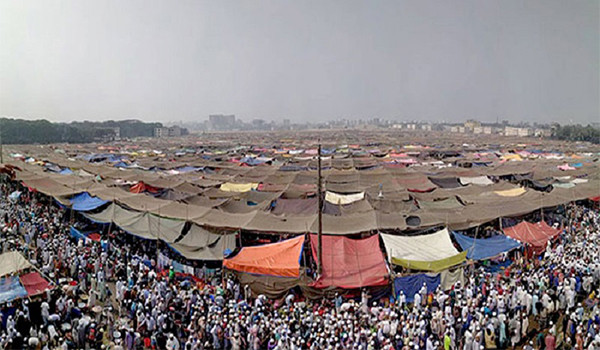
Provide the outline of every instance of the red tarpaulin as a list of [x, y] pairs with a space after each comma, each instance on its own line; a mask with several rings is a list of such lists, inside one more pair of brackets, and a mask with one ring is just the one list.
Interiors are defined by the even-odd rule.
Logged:
[[600, 202], [600, 196], [595, 196], [597, 197], [590, 197], [589, 200], [596, 202]]
[[130, 192], [133, 193], [140, 193], [147, 192], [154, 193], [158, 193], [160, 189], [146, 184], [142, 181], [141, 181], [136, 184], [130, 187]]
[[21, 283], [25, 288], [29, 296], [37, 295], [43, 293], [46, 289], [50, 288], [48, 281], [43, 278], [38, 272], [30, 272], [32, 273], [25, 274], [19, 277]]
[[[369, 286], [378, 286], [387, 284], [389, 275], [385, 261], [379, 245], [379, 236], [375, 235], [368, 238], [356, 240], [341, 236], [322, 236], [323, 252], [322, 276], [312, 285], [317, 288], [336, 287], [349, 289]], [[318, 237], [315, 235], [311, 235], [311, 245], [314, 258], [318, 261]]]
[[536, 223], [531, 223], [524, 221], [509, 228], [504, 229], [504, 234], [523, 243], [530, 244], [536, 253], [539, 253], [545, 249], [548, 241], [559, 234], [560, 230], [551, 227], [543, 221]]
[[101, 238], [100, 234], [96, 233], [92, 233], [87, 236], [87, 237], [93, 241], [98, 242], [100, 242]]
[[223, 260], [223, 266], [229, 269], [248, 273], [286, 277], [299, 277], [300, 271], [300, 259], [305, 239], [304, 235], [298, 237], [275, 243], [251, 247], [245, 247], [235, 256], [229, 259]]

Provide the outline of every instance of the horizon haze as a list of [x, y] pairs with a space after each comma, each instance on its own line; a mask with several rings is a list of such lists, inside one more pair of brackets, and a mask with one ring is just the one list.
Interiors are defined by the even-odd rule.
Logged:
[[289, 119], [295, 122], [371, 118], [457, 122], [465, 119], [576, 123], [600, 122], [600, 6], [598, 1], [388, 1], [229, 1], [147, 1], [57, 2], [0, 0], [0, 116], [28, 119], [46, 119], [57, 122], [133, 119], [164, 122], [206, 120], [209, 114], [233, 114], [247, 121], [256, 118], [271, 120]]

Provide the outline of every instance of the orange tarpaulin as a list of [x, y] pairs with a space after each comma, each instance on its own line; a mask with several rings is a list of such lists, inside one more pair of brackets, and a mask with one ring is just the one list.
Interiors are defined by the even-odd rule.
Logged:
[[546, 222], [542, 221], [535, 223], [531, 223], [524, 221], [516, 225], [503, 230], [505, 235], [524, 243], [531, 245], [536, 253], [540, 253], [545, 248], [548, 241], [559, 234], [560, 230], [550, 227]]
[[229, 259], [225, 259], [223, 263], [224, 267], [233, 270], [255, 274], [270, 275], [284, 277], [299, 277], [300, 271], [300, 259], [305, 239], [304, 235], [284, 241], [253, 247], [245, 247], [235, 256]]

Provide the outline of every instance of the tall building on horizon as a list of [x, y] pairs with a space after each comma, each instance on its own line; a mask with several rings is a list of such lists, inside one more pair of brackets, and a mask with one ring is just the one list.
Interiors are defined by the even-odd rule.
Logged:
[[215, 115], [209, 115], [209, 130], [226, 130], [233, 129], [236, 124], [236, 119], [234, 115], [213, 114]]

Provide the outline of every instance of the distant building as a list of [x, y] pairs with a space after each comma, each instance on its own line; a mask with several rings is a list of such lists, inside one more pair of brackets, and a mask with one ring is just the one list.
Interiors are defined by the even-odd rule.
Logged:
[[493, 132], [493, 130], [491, 126], [475, 126], [473, 129], [473, 133], [476, 134], [492, 134]]
[[266, 123], [265, 124], [265, 120], [261, 119], [254, 119], [253, 118], [252, 123], [253, 128], [260, 130], [264, 128]]
[[214, 130], [226, 130], [233, 129], [236, 124], [236, 120], [235, 115], [229, 115], [218, 114], [214, 115], [209, 115], [209, 129]]
[[506, 126], [504, 130], [504, 135], [507, 136], [515, 136], [524, 137], [533, 135], [533, 132], [531, 128], [514, 127]]
[[543, 128], [538, 128], [534, 130], [534, 135], [537, 137], [544, 137], [544, 138], [553, 136], [552, 135], [552, 131], [551, 129]]
[[159, 138], [166, 137], [177, 137], [188, 134], [187, 133], [187, 129], [179, 127], [180, 126], [173, 126], [169, 127], [163, 127], [155, 128], [154, 131], [154, 136]]

